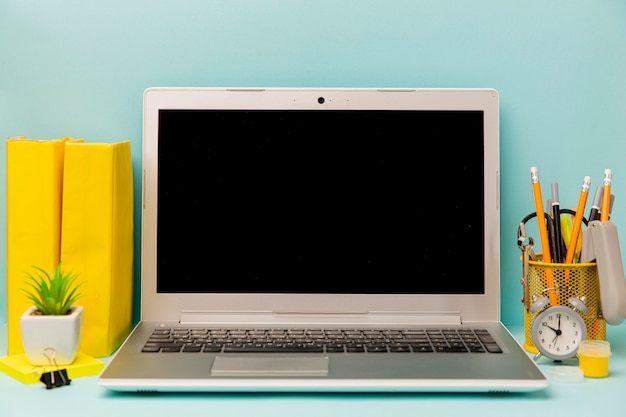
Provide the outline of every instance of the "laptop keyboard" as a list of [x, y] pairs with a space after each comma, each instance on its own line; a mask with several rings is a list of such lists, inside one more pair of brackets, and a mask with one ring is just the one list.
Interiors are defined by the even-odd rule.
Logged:
[[418, 329], [414, 330], [374, 329], [353, 329], [349, 330], [337, 329], [261, 329], [247, 330], [187, 328], [156, 328], [143, 348], [141, 352], [173, 352], [256, 353], [294, 352], [311, 353], [387, 353], [404, 352], [409, 353], [434, 352], [502, 353], [501, 349], [486, 329]]

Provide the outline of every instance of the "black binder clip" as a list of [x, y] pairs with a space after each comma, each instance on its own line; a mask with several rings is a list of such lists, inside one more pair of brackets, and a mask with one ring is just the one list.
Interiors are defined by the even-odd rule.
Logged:
[[[40, 376], [40, 381], [46, 385], [46, 389], [50, 389], [67, 385], [70, 385], [71, 381], [68, 377], [66, 369], [59, 369], [58, 365], [55, 358], [56, 353], [55, 349], [51, 348], [45, 348], [43, 354], [48, 360], [50, 367], [50, 372], [45, 372]], [[51, 351], [51, 356], [47, 355]]]

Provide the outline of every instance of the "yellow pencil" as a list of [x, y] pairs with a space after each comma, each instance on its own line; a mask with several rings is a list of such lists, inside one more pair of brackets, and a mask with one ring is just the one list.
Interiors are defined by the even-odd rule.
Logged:
[[604, 222], [608, 221], [610, 212], [610, 196], [612, 177], [612, 169], [604, 169], [603, 191], [602, 198], [602, 203], [600, 215], [600, 221]]
[[[538, 171], [536, 167], [531, 167], [530, 171], [536, 210], [537, 219], [541, 245], [543, 261], [549, 264], [552, 260], [550, 250], [550, 246], [547, 229], [539, 179], [538, 175]], [[546, 271], [546, 280], [545, 284], [546, 288], [555, 288], [554, 279], [552, 274], [552, 270], [548, 268]], [[548, 291], [549, 298], [552, 305], [558, 305], [558, 300], [555, 291]]]
[[575, 216], [573, 221], [572, 232], [567, 248], [565, 263], [572, 263], [576, 252], [577, 242], [581, 231], [584, 212], [590, 186], [591, 179], [589, 176], [585, 176], [581, 190]]

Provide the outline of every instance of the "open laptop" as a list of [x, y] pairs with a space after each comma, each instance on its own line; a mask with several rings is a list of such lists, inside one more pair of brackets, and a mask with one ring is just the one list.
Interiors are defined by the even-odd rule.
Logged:
[[102, 386], [121, 391], [426, 392], [520, 392], [546, 388], [546, 377], [499, 320], [499, 98], [495, 89], [259, 88], [149, 88], [144, 92], [141, 284], [141, 320], [98, 378]]

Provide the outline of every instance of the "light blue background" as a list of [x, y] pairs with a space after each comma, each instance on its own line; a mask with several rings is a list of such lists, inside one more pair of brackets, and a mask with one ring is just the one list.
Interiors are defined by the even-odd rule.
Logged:
[[[502, 320], [508, 325], [522, 325], [520, 252], [515, 243], [519, 219], [534, 210], [529, 168], [537, 165], [546, 199], [550, 182], [559, 181], [562, 206], [575, 208], [584, 175], [592, 176], [591, 200], [605, 168], [613, 168], [613, 189], [616, 199], [612, 218], [622, 233], [626, 233], [626, 5], [623, 0], [537, 0], [515, 1], [489, 0], [178, 0], [0, 0], [0, 138], [22, 135], [34, 138], [83, 137], [87, 142], [131, 140], [136, 188], [135, 205], [139, 207], [140, 195], [142, 91], [149, 86], [321, 86], [360, 87], [491, 87], [500, 91], [501, 121]], [[0, 320], [6, 323], [6, 239], [5, 180], [6, 152], [3, 144], [0, 155]], [[138, 261], [135, 268], [135, 282], [139, 280]], [[136, 237], [136, 256], [139, 260], [139, 241]], [[137, 234], [141, 219], [135, 214]], [[455, 242], [465, 246], [474, 242]]]

